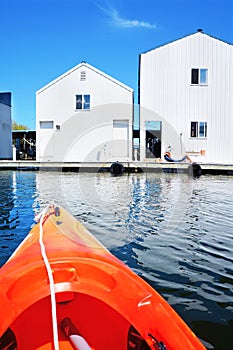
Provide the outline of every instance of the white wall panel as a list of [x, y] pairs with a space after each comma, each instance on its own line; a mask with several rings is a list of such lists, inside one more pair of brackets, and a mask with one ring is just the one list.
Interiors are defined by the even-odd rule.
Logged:
[[[232, 71], [233, 61], [233, 46], [202, 33], [197, 33], [147, 52], [141, 55], [140, 78], [140, 105], [158, 114], [175, 129], [177, 134], [182, 133], [183, 137], [184, 147], [189, 151], [198, 151], [203, 148], [206, 149], [206, 161], [225, 162], [233, 161], [232, 152], [232, 139], [229, 132], [233, 128], [232, 108], [233, 84], [233, 75]], [[207, 139], [196, 139], [190, 138], [190, 125], [191, 121], [207, 121]], [[191, 68], [204, 68], [208, 69], [208, 86], [191, 85]], [[140, 117], [142, 127], [145, 120], [142, 113]], [[163, 128], [163, 135], [165, 140], [166, 129]]]
[[[128, 120], [130, 126], [130, 134], [129, 136], [132, 140], [133, 106], [133, 90], [102, 72], [87, 64], [83, 63], [66, 73], [37, 92], [37, 132], [39, 143], [37, 143], [37, 160], [46, 160], [63, 161], [65, 156], [66, 161], [85, 161], [88, 154], [88, 161], [95, 161], [100, 160], [105, 160], [101, 148], [105, 138], [109, 143], [109, 138], [112, 139], [113, 119], [119, 119]], [[75, 95], [86, 95], [90, 95], [90, 110], [76, 110], [75, 99]], [[53, 120], [55, 127], [51, 136], [53, 140], [49, 144], [47, 130], [43, 130], [38, 127], [41, 120]], [[86, 72], [86, 80], [81, 82], [80, 77], [81, 70]], [[132, 154], [132, 146], [130, 143], [128, 152], [130, 159]], [[111, 127], [109, 132], [103, 131], [109, 124]], [[53, 143], [55, 143], [53, 155], [50, 156], [51, 151]], [[71, 144], [73, 144], [72, 149], [67, 156], [67, 151]], [[60, 124], [60, 131], [56, 130], [56, 124]], [[102, 130], [103, 139], [101, 142], [100, 131]], [[90, 132], [90, 137], [83, 135]], [[96, 133], [92, 130], [96, 127]], [[88, 147], [86, 141], [89, 140]], [[122, 154], [123, 159], [126, 156]]]

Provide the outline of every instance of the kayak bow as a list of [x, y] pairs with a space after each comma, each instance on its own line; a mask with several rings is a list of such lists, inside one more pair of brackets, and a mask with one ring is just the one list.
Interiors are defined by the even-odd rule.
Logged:
[[[121, 350], [146, 350], [153, 349], [162, 350], [169, 349], [183, 350], [206, 349], [200, 341], [172, 308], [156, 291], [99, 243], [82, 224], [62, 208], [51, 207], [34, 227], [16, 251], [0, 270], [0, 349], [8, 349], [29, 350], [40, 349]], [[44, 244], [48, 267], [42, 253]], [[48, 277], [50, 268], [52, 280]], [[43, 242], [39, 241], [43, 234]], [[52, 298], [54, 294], [54, 306]]]

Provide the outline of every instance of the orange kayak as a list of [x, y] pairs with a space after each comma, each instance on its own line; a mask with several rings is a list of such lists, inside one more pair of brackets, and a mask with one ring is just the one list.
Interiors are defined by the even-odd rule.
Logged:
[[177, 350], [206, 349], [200, 341], [167, 302], [151, 287], [124, 264], [114, 256], [93, 237], [87, 229], [63, 208], [51, 207], [42, 216], [39, 223], [35, 225], [22, 243], [0, 271], [0, 349], [32, 350], [36, 349], [123, 350], [147, 350], [151, 349], [164, 350], [173, 349]]

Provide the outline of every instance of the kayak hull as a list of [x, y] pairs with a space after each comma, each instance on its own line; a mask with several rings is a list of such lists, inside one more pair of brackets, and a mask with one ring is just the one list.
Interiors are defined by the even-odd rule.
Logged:
[[0, 305], [1, 309], [0, 320], [0, 350], [6, 332], [12, 331], [18, 350], [43, 349], [54, 349], [52, 321], [51, 285], [45, 263], [42, 257], [40, 239], [43, 234], [43, 240], [53, 279], [53, 286], [56, 299], [56, 311], [59, 345], [59, 349], [73, 349], [73, 345], [61, 326], [63, 319], [70, 319], [75, 326], [79, 335], [83, 337], [91, 349], [117, 349], [166, 349], [188, 349], [204, 349], [203, 345], [190, 329], [162, 297], [143, 280], [113, 255], [94, 238], [87, 229], [64, 209], [51, 207], [45, 214], [40, 223], [35, 226], [9, 260], [0, 270]]

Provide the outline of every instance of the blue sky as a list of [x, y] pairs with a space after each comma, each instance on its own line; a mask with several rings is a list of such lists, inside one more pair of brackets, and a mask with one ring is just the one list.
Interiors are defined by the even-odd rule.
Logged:
[[233, 44], [233, 0], [0, 0], [0, 31], [1, 35], [0, 82], [0, 92], [12, 91], [12, 118], [18, 123], [26, 124], [30, 129], [34, 129], [36, 116], [35, 103], [36, 91], [57, 77], [78, 64], [83, 60], [119, 80], [135, 90], [135, 102], [137, 102], [138, 61], [140, 53], [195, 32], [200, 27], [206, 33]]

